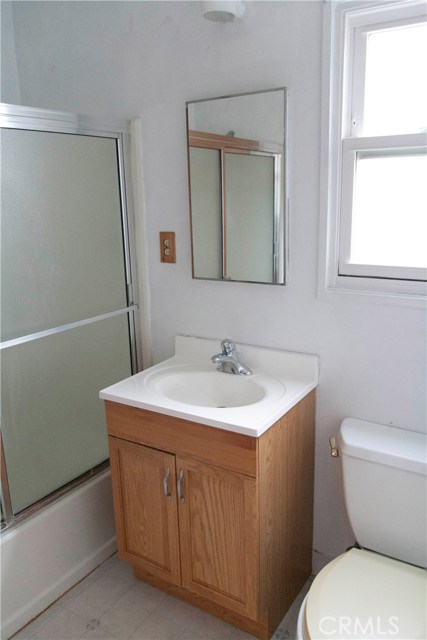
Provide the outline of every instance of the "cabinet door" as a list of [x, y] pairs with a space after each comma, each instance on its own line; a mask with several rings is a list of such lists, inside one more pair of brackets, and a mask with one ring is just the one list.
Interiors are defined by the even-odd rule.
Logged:
[[178, 497], [181, 551], [182, 585], [189, 590], [238, 613], [254, 619], [258, 617], [258, 573], [259, 551], [256, 488], [256, 479], [187, 459], [177, 458], [177, 469], [178, 479], [182, 476], [181, 485], [182, 497]]
[[175, 494], [176, 479], [175, 468], [175, 456], [170, 454], [110, 436], [109, 440], [117, 539], [120, 557], [135, 566], [176, 584], [180, 584], [179, 542], [176, 499]]

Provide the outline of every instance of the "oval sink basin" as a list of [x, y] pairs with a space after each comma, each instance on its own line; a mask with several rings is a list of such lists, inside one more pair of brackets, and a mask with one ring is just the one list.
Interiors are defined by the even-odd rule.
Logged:
[[272, 403], [286, 393], [286, 386], [274, 377], [261, 374], [257, 374], [249, 376], [229, 374], [202, 367], [187, 365], [169, 367], [152, 372], [146, 376], [144, 384], [145, 388], [160, 398], [189, 406], [213, 409], [237, 408], [260, 403]]
[[253, 404], [263, 399], [266, 394], [265, 389], [254, 380], [246, 377], [212, 371], [206, 372], [195, 371], [164, 374], [153, 382], [156, 391], [172, 400], [186, 404], [219, 408], [238, 407]]

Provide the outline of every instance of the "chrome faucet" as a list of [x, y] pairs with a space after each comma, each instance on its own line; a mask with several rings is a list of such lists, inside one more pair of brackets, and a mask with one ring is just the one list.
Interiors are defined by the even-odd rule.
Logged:
[[238, 355], [235, 344], [229, 339], [224, 339], [221, 343], [222, 352], [213, 356], [211, 359], [213, 363], [218, 363], [217, 371], [238, 375], [251, 375], [252, 373], [251, 369], [240, 362], [238, 358]]

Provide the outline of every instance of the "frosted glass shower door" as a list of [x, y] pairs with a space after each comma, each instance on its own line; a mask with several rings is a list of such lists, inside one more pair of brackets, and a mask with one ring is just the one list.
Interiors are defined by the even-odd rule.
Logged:
[[128, 299], [129, 278], [125, 258], [117, 138], [14, 129], [2, 129], [2, 239], [1, 303], [2, 307], [2, 434], [13, 512], [18, 513], [107, 459], [108, 452], [103, 406], [97, 395], [100, 389], [131, 374], [129, 331], [130, 303]]
[[35, 131], [3, 129], [1, 139], [2, 183], [2, 313], [1, 340], [7, 340], [97, 315], [126, 306], [126, 293], [116, 143], [113, 139]]

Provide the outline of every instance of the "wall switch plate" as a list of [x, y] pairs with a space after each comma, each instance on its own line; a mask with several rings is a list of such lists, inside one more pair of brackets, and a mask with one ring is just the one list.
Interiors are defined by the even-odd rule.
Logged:
[[176, 263], [175, 235], [175, 232], [160, 232], [160, 256], [161, 262], [166, 263]]

